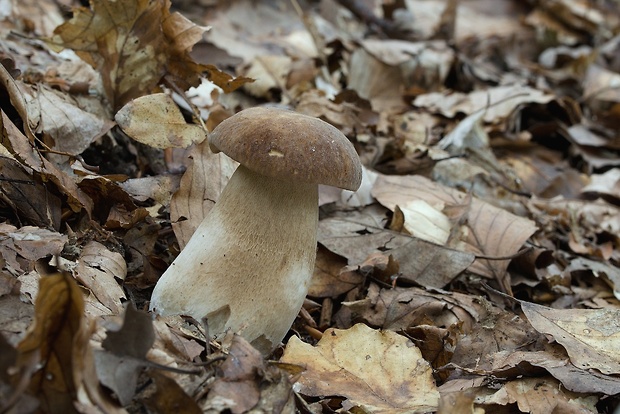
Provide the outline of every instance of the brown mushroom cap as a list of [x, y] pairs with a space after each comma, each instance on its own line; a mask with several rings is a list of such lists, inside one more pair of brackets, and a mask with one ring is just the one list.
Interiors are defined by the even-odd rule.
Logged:
[[329, 185], [354, 191], [360, 187], [362, 174], [361, 163], [353, 145], [337, 128], [319, 119], [290, 111], [271, 108], [256, 107], [243, 110], [220, 123], [209, 135], [209, 142], [213, 151], [220, 151], [257, 173], [273, 178], [308, 183]]

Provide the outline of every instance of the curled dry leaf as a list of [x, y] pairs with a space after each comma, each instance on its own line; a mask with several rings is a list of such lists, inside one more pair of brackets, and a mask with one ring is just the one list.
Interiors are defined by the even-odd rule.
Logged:
[[207, 140], [193, 147], [189, 155], [193, 161], [181, 179], [179, 189], [172, 197], [170, 204], [171, 221], [180, 247], [184, 247], [200, 223], [214, 205], [223, 189], [239, 164], [222, 153], [215, 154], [210, 150]]
[[510, 381], [493, 394], [479, 397], [476, 402], [484, 407], [488, 405], [489, 411], [493, 404], [504, 406], [516, 403], [520, 412], [539, 414], [559, 413], [574, 414], [598, 412], [595, 405], [598, 399], [594, 396], [586, 396], [561, 390], [561, 386], [555, 378], [547, 377], [539, 378], [526, 378]]
[[111, 413], [119, 412], [118, 408], [111, 403], [103, 393], [96, 378], [92, 353], [89, 342], [92, 333], [84, 318], [84, 303], [81, 290], [69, 274], [54, 274], [40, 279], [40, 286], [35, 305], [35, 318], [26, 336], [18, 346], [17, 369], [20, 384], [14, 395], [18, 396], [28, 387], [29, 392], [38, 396], [43, 409], [50, 413], [75, 413], [74, 400], [90, 410], [98, 410]]
[[[16, 276], [20, 275], [31, 270], [34, 262], [47, 256], [60, 254], [69, 237], [46, 229], [30, 226], [25, 226], [18, 229], [10, 224], [2, 223], [0, 226], [0, 256], [6, 263], [3, 267]], [[23, 259], [27, 259], [26, 263]]]
[[117, 315], [122, 313], [123, 307], [121, 300], [126, 298], [125, 294], [120, 284], [116, 279], [123, 280], [127, 273], [127, 266], [122, 256], [118, 253], [110, 251], [103, 245], [97, 242], [92, 241], [83, 248], [77, 265], [75, 269], [76, 277], [81, 283], [91, 291], [98, 301], [110, 310], [111, 314]]
[[205, 131], [200, 126], [187, 123], [178, 107], [170, 95], [163, 93], [159, 93], [139, 97], [129, 102], [115, 114], [115, 120], [124, 132], [137, 141], [155, 148], [163, 149], [172, 147], [185, 148], [203, 141], [206, 137]]
[[432, 370], [428, 362], [422, 358], [420, 350], [408, 339], [391, 331], [380, 331], [374, 330], [363, 324], [358, 324], [347, 330], [328, 329], [315, 348], [293, 336], [287, 345], [281, 362], [300, 365], [306, 368], [300, 375], [297, 385], [300, 393], [310, 396], [338, 395], [348, 399], [342, 405], [346, 409], [357, 407], [368, 413], [423, 413], [437, 409], [439, 396], [432, 377]]

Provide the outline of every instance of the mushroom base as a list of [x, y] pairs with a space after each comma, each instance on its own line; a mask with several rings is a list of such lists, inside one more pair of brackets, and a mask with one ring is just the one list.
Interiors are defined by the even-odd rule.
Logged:
[[186, 246], [157, 283], [151, 298], [151, 310], [164, 316], [180, 314], [192, 316], [198, 320], [206, 317], [210, 336], [220, 339], [228, 330], [239, 333], [263, 353], [268, 354], [281, 342], [297, 316], [308, 290], [316, 256], [316, 232], [318, 221], [318, 188], [316, 184], [291, 183], [259, 175], [240, 165], [235, 172], [215, 205], [193, 235]]

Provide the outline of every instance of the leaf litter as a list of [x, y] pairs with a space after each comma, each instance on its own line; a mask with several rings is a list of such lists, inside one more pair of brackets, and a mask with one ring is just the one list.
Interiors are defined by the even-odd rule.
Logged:
[[[614, 1], [363, 1], [217, 2], [95, 0], [87, 7], [76, 2], [8, 3], [0, 18], [1, 134], [0, 138], [0, 408], [4, 412], [172, 412], [183, 406], [187, 412], [532, 412], [614, 412], [620, 396], [620, 352], [618, 348], [620, 199], [618, 149], [619, 19]], [[154, 318], [146, 313], [151, 290], [218, 198], [237, 164], [209, 150], [207, 132], [240, 109], [265, 104], [280, 106], [323, 119], [340, 129], [354, 144], [364, 165], [364, 182], [357, 193], [321, 188], [318, 256], [309, 296], [283, 344], [267, 360], [234, 332], [217, 342], [208, 339], [208, 326], [186, 317]]]

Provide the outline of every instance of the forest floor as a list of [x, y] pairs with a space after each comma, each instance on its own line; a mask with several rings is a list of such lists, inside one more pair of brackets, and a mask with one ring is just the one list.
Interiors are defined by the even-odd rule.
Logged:
[[[620, 8], [618, 0], [388, 0], [194, 1], [142, 0], [128, 1], [25, 0], [0, 2], [0, 109], [0, 413], [218, 413], [222, 412], [381, 413], [617, 413], [620, 389]], [[237, 164], [208, 147], [208, 131], [240, 110], [257, 106], [275, 106], [319, 118], [336, 127], [353, 143], [363, 165], [362, 185], [356, 192], [320, 186], [317, 259], [308, 297], [283, 343], [266, 358], [234, 332], [218, 341], [208, 340], [203, 323], [184, 316], [157, 317], [148, 312], [152, 289], [214, 204]]]

